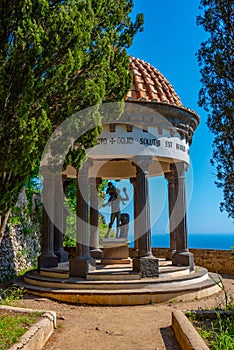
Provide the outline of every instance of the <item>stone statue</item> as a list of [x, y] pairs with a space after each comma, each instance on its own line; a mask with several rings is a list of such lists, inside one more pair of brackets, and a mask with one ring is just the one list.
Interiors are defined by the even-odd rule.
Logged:
[[129, 198], [125, 188], [124, 186], [123, 191], [126, 197], [122, 197], [120, 193], [120, 190], [115, 187], [111, 182], [108, 182], [108, 187], [105, 193], [109, 195], [109, 198], [107, 202], [108, 203], [103, 204], [103, 207], [106, 207], [107, 205], [111, 206], [111, 215], [110, 222], [108, 226], [108, 231], [105, 237], [106, 238], [108, 238], [111, 229], [116, 218], [116, 238], [119, 238], [119, 233], [121, 221], [120, 205], [121, 201], [125, 205], [125, 201], [129, 200]]
[[129, 221], [129, 214], [127, 213], [121, 213], [120, 216], [120, 238], [126, 238], [128, 237]]

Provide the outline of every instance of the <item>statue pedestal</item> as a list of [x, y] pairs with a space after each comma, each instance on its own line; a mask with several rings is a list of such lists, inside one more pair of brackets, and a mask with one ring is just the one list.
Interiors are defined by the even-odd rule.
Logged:
[[103, 258], [100, 263], [107, 265], [116, 264], [129, 264], [131, 263], [131, 259], [129, 257], [129, 253], [128, 246], [129, 242], [128, 239], [124, 238], [105, 238], [107, 239], [102, 239], [103, 251]]

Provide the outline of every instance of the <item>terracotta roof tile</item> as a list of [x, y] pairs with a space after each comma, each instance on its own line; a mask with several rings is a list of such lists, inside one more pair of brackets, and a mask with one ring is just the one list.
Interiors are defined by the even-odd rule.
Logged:
[[172, 85], [168, 81], [156, 68], [142, 60], [130, 56], [130, 69], [133, 75], [133, 82], [132, 87], [126, 96], [125, 100], [136, 101], [144, 101], [156, 103], [157, 102], [165, 103], [178, 106], [179, 107], [183, 107], [183, 106], [179, 97], [176, 93]]

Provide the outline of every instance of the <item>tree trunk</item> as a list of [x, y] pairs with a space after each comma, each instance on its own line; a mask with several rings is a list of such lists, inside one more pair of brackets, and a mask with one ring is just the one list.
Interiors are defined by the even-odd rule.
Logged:
[[3, 238], [3, 237], [7, 222], [10, 214], [10, 209], [4, 216], [0, 215], [0, 246]]

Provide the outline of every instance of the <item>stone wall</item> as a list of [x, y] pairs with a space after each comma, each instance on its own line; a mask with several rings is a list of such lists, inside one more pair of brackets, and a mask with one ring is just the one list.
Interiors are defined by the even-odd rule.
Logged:
[[39, 225], [35, 225], [32, 227], [32, 231], [25, 232], [23, 225], [15, 225], [8, 227], [5, 231], [4, 236], [0, 245], [0, 283], [7, 281], [13, 277], [27, 270], [36, 265], [38, 256], [40, 252], [40, 234]]
[[234, 261], [232, 257], [232, 251], [227, 250], [197, 249], [190, 249], [190, 252], [194, 254], [195, 262], [196, 265], [205, 267], [206, 268], [211, 272], [217, 272], [223, 274], [234, 274]]
[[[223, 250], [201, 249], [190, 249], [190, 252], [194, 254], [195, 265], [200, 266], [207, 268], [211, 272], [215, 272], [223, 274], [234, 274], [234, 261], [232, 257], [232, 250]], [[153, 255], [159, 258], [164, 258], [169, 250], [169, 248], [152, 248]], [[130, 248], [130, 256], [132, 257], [136, 256], [134, 250]]]

